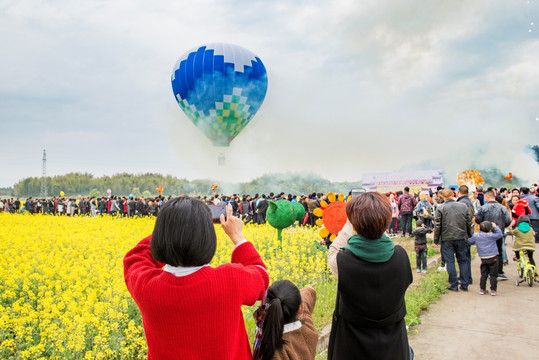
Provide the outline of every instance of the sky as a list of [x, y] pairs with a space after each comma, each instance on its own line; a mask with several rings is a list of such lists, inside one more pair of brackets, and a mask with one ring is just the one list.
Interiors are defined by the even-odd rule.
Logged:
[[[498, 0], [436, 1], [408, 0], [266, 1], [184, 0], [151, 2], [140, 0], [88, 1], [50, 0], [0, 0], [0, 187], [7, 187], [28, 176], [41, 176], [43, 148], [47, 150], [47, 176], [76, 172], [88, 172], [100, 177], [121, 172], [140, 173], [153, 172], [191, 179], [209, 179], [244, 182], [266, 173], [312, 172], [334, 181], [360, 181], [363, 173], [443, 168], [446, 179], [456, 179], [456, 173], [471, 168], [495, 167], [532, 182], [539, 178], [539, 166], [526, 149], [526, 144], [539, 144], [539, 0]], [[231, 43], [249, 49], [262, 60], [268, 72], [268, 90], [262, 107], [229, 148], [216, 148], [190, 121], [175, 101], [169, 78], [177, 59], [189, 49], [213, 42]], [[221, 152], [226, 156], [225, 166], [218, 166], [217, 157]]]

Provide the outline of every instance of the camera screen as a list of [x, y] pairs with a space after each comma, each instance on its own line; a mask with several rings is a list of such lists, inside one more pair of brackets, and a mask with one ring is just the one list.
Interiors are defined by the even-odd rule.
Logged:
[[226, 205], [208, 205], [208, 206], [210, 209], [212, 216], [212, 218], [214, 222], [219, 222], [220, 216], [222, 214], [224, 214], [226, 217]]

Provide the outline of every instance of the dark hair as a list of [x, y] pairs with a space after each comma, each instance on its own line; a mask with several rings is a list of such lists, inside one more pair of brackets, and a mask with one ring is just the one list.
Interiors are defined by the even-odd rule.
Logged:
[[424, 221], [422, 219], [418, 219], [416, 222], [416, 226], [419, 227], [424, 225]]
[[392, 219], [392, 211], [390, 203], [384, 195], [376, 192], [366, 192], [352, 199], [346, 206], [346, 214], [358, 234], [368, 239], [379, 239], [388, 227]]
[[503, 197], [499, 195], [497, 195], [496, 194], [495, 199], [499, 204], [502, 204], [503, 202]]
[[179, 197], [167, 202], [158, 214], [150, 243], [150, 247], [153, 258], [160, 262], [175, 266], [201, 266], [210, 262], [216, 252], [216, 234], [210, 209], [202, 201], [188, 197]]
[[528, 216], [524, 215], [520, 216], [519, 215], [517, 222], [517, 226], [521, 223], [525, 222], [526, 223], [530, 224], [530, 218]]
[[522, 187], [521, 189], [521, 193], [525, 195], [529, 194], [530, 189], [526, 187]]
[[404, 191], [406, 192], [410, 192], [408, 191], [410, 190], [408, 186], [404, 187]]
[[469, 189], [467, 185], [461, 185], [458, 190], [461, 195], [468, 195], [469, 191]]
[[495, 195], [496, 196], [493, 190], [486, 190], [488, 191], [484, 192], [484, 195], [490, 198], [495, 199]]
[[491, 222], [489, 221], [484, 221], [479, 224], [480, 231], [485, 232], [490, 232], [492, 230], [493, 226]]
[[291, 281], [287, 280], [275, 281], [267, 290], [266, 301], [267, 307], [262, 330], [263, 335], [260, 348], [260, 352], [263, 360], [268, 360], [273, 358], [276, 350], [282, 348], [283, 344], [282, 336], [285, 324], [293, 322], [297, 317], [300, 306], [302, 302], [300, 291]]

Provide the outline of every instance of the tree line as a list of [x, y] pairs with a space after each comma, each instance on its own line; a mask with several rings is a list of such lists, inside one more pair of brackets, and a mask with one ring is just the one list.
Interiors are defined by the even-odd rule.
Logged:
[[[132, 194], [137, 197], [142, 196], [149, 197], [158, 195], [157, 188], [162, 185], [163, 190], [162, 195], [167, 196], [171, 195], [176, 196], [181, 194], [197, 196], [210, 195], [214, 192], [225, 194], [234, 194], [277, 193], [283, 192], [297, 195], [315, 192], [325, 192], [330, 191], [347, 193], [353, 188], [361, 187], [361, 182], [332, 182], [317, 175], [308, 173], [296, 174], [292, 173], [280, 174], [267, 174], [244, 183], [220, 182], [215, 180], [205, 179], [187, 180], [168, 175], [164, 175], [152, 173], [140, 174], [121, 173], [110, 176], [95, 177], [88, 173], [69, 173], [67, 174], [46, 178], [47, 193], [48, 197], [59, 196], [62, 191], [66, 197], [85, 196], [108, 196], [107, 190], [110, 189], [112, 195], [125, 196]], [[10, 195], [18, 197], [41, 196], [42, 177], [30, 177], [19, 181], [13, 187]], [[219, 184], [215, 191], [210, 190], [215, 182]]]
[[[341, 182], [333, 182], [313, 173], [290, 173], [266, 174], [245, 183], [221, 182], [209, 179], [188, 180], [172, 176], [152, 173], [138, 174], [121, 173], [110, 176], [95, 177], [88, 173], [70, 173], [46, 178], [47, 190], [48, 197], [59, 196], [62, 191], [66, 197], [87, 196], [108, 196], [107, 192], [109, 188], [112, 194], [118, 196], [127, 196], [131, 194], [137, 197], [143, 196], [147, 197], [159, 195], [155, 188], [162, 186], [164, 196], [176, 196], [182, 194], [196, 196], [212, 195], [211, 187], [216, 181], [219, 185], [215, 192], [228, 195], [235, 194], [278, 193], [282, 192], [295, 195], [333, 191], [347, 194], [351, 189], [361, 187], [361, 181]], [[11, 188], [4, 188], [0, 195], [22, 197], [40, 197], [42, 177], [30, 177], [19, 181]], [[521, 186], [525, 183], [515, 174], [511, 180], [504, 179], [505, 173], [498, 169], [480, 169], [486, 184], [490, 186], [511, 188]], [[446, 178], [444, 182], [449, 185], [457, 183], [454, 178]]]

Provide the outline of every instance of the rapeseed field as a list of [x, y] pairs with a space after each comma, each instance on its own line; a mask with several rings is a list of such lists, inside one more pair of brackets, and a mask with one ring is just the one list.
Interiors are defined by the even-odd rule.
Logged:
[[[106, 217], [102, 218], [0, 214], [0, 359], [135, 359], [146, 358], [146, 344], [139, 311], [126, 289], [123, 278], [123, 257], [138, 241], [152, 232], [155, 220], [150, 218], [130, 219]], [[320, 239], [315, 231], [309, 228], [290, 228], [284, 231], [282, 245], [277, 239], [276, 230], [267, 225], [250, 225], [243, 228], [246, 238], [254, 243], [267, 265], [271, 282], [282, 279], [289, 279], [300, 287], [317, 282], [318, 301], [314, 316], [318, 327], [327, 324], [334, 305], [336, 282], [327, 270], [326, 253], [316, 248], [314, 241]], [[229, 262], [233, 246], [220, 227], [216, 225], [218, 244], [216, 255], [212, 262], [213, 266]], [[244, 312], [247, 328], [251, 338], [254, 333], [253, 308], [245, 307]]]

